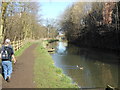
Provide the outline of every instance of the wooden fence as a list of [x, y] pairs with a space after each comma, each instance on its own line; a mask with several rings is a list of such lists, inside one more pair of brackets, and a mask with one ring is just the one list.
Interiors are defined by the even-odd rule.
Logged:
[[13, 47], [14, 51], [16, 51], [20, 49], [22, 46], [23, 48], [24, 42], [24, 40], [19, 40], [17, 41], [12, 41], [11, 44]]
[[[20, 49], [22, 46], [23, 48], [24, 43], [25, 45], [25, 40], [20, 40], [16, 41], [12, 41], [11, 44], [13, 47], [14, 51], [16, 51]], [[3, 44], [0, 44], [0, 49], [2, 45]], [[27, 40], [26, 42], [28, 42]]]

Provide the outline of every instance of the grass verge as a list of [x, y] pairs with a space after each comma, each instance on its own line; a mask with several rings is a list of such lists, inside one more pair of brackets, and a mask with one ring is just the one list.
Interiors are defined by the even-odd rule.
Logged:
[[72, 80], [67, 76], [63, 74], [61, 69], [54, 66], [54, 63], [51, 56], [49, 54], [45, 48], [44, 49], [41, 43], [39, 43], [35, 50], [35, 53], [36, 57], [34, 70], [35, 80], [37, 87], [38, 88], [78, 88], [77, 85], [73, 84], [72, 85]]

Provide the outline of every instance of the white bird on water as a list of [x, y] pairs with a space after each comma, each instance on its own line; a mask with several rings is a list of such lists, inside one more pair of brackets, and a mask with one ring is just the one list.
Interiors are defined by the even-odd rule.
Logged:
[[83, 69], [83, 67], [79, 67], [77, 64], [77, 68], [81, 69], [82, 71]]
[[80, 67], [81, 70], [83, 70], [83, 67]]

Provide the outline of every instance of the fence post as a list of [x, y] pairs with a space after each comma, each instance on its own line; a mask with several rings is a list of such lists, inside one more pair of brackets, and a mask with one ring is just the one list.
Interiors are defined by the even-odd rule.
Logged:
[[19, 42], [18, 47], [19, 45], [18, 49], [20, 49], [20, 40], [19, 39], [18, 44]]
[[15, 41], [12, 41], [12, 45], [15, 52]]
[[23, 40], [21, 40], [21, 47], [23, 47]]
[[19, 48], [19, 41], [17, 41], [17, 51]]
[[15, 41], [15, 51], [17, 51], [17, 41]]
[[13, 47], [14, 51], [16, 51], [20, 49], [22, 46], [23, 48], [23, 40], [20, 40], [16, 41], [12, 41], [11, 44]]

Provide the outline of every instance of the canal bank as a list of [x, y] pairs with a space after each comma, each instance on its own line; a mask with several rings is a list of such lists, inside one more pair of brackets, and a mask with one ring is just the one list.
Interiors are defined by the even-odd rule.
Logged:
[[110, 85], [115, 87], [119, 87], [119, 73], [120, 73], [118, 69], [119, 69], [119, 56], [118, 56], [113, 52], [108, 52], [95, 49], [94, 50], [86, 48], [83, 48], [77, 47], [73, 45], [67, 45], [67, 43], [65, 42], [57, 42], [50, 45], [49, 46], [56, 49], [55, 53], [52, 53], [51, 55], [55, 64], [55, 66], [60, 68], [62, 69], [64, 74], [65, 74], [71, 78], [72, 78], [73, 82], [77, 83], [78, 85], [79, 86], [83, 88], [106, 88], [107, 85]]
[[39, 43], [37, 47], [34, 52], [36, 56], [34, 71], [35, 78], [35, 82], [37, 86], [37, 88], [78, 88], [76, 84], [72, 84], [72, 80], [70, 78], [63, 74], [61, 69], [56, 67], [55, 66], [51, 56], [50, 55], [47, 51], [46, 48], [43, 47], [42, 43]]

